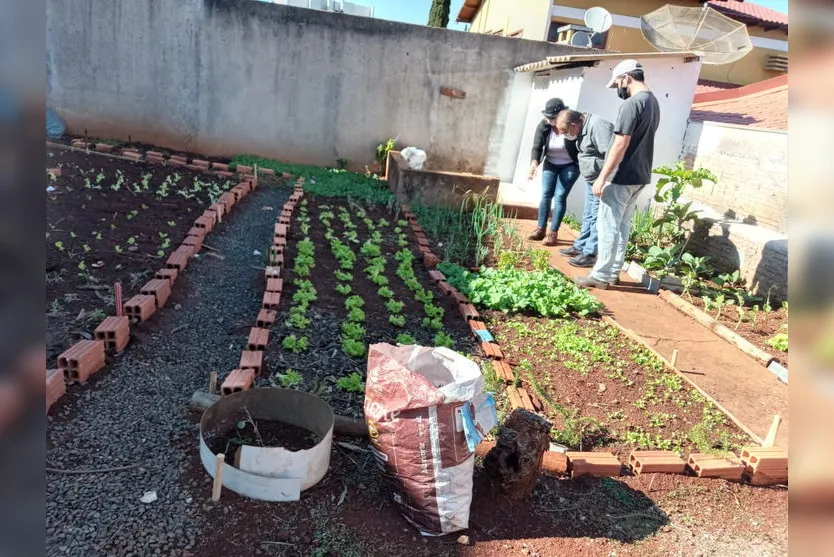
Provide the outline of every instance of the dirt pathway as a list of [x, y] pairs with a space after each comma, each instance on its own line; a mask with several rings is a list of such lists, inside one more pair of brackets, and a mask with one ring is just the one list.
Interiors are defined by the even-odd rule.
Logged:
[[[677, 367], [755, 433], [764, 438], [776, 413], [784, 418], [777, 440], [779, 446], [788, 447], [789, 424], [788, 415], [788, 387], [759, 363], [690, 318], [682, 314], [622, 273], [620, 285], [607, 290], [592, 290], [593, 294], [604, 303], [611, 316], [621, 325], [634, 331], [645, 339], [665, 357], [670, 358], [674, 349], [678, 350]], [[589, 270], [572, 267], [557, 250], [569, 246], [575, 237], [573, 231], [562, 225], [559, 246], [547, 249], [551, 254], [550, 263], [570, 277], [587, 275]], [[534, 221], [516, 220], [515, 224], [525, 237], [536, 227]], [[542, 249], [541, 243], [535, 242], [530, 245]]]

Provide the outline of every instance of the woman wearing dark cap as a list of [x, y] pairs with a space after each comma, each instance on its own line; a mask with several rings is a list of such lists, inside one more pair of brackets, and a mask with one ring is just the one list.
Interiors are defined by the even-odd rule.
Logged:
[[[528, 239], [536, 241], [544, 239], [543, 246], [557, 246], [558, 230], [565, 213], [567, 197], [579, 175], [578, 156], [575, 140], [568, 140], [556, 130], [556, 120], [558, 113], [567, 108], [561, 99], [553, 98], [548, 101], [543, 112], [544, 117], [536, 129], [535, 133], [528, 179], [534, 178], [539, 165], [543, 163], [542, 180], [542, 195], [538, 212], [538, 226]], [[552, 205], [553, 210], [550, 231], [546, 230], [547, 220]]]

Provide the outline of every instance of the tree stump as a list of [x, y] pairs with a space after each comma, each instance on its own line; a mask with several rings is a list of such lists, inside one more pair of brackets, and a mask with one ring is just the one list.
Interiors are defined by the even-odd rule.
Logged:
[[539, 475], [544, 452], [548, 450], [551, 425], [548, 421], [538, 415], [524, 409], [517, 408], [513, 411], [499, 430], [496, 446], [490, 450], [484, 459], [484, 469], [507, 497], [514, 499], [522, 499], [531, 495]]

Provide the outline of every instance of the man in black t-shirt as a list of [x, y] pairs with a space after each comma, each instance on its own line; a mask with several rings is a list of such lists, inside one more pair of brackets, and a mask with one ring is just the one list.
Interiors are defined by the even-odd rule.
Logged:
[[619, 282], [619, 274], [623, 267], [626, 249], [630, 235], [631, 223], [639, 194], [651, 180], [654, 140], [660, 117], [659, 103], [644, 82], [643, 67], [635, 60], [624, 60], [615, 67], [608, 87], [617, 89], [618, 96], [625, 101], [621, 106], [614, 129], [614, 141], [606, 157], [604, 165], [592, 187], [593, 194], [601, 198], [597, 217], [598, 251], [596, 262], [589, 276], [574, 278], [576, 284], [587, 288], [592, 287], [604, 289]]

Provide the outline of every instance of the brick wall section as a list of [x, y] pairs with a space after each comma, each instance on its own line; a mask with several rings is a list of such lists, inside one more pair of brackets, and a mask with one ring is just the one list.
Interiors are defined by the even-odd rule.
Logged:
[[787, 231], [787, 133], [783, 132], [705, 122], [690, 122], [684, 140], [682, 159], [690, 166], [708, 168], [718, 177], [715, 185], [709, 183], [697, 190], [688, 190], [685, 195], [712, 208], [731, 219], [753, 224], [783, 233]]
[[739, 269], [748, 286], [757, 294], [765, 297], [770, 290], [772, 302], [778, 302], [787, 298], [788, 256], [788, 244], [787, 235], [758, 226], [745, 224], [724, 219], [721, 215], [703, 206], [692, 207], [701, 209], [701, 224], [696, 227], [687, 249], [696, 255], [709, 255], [711, 259], [710, 263], [718, 270], [729, 272]]

